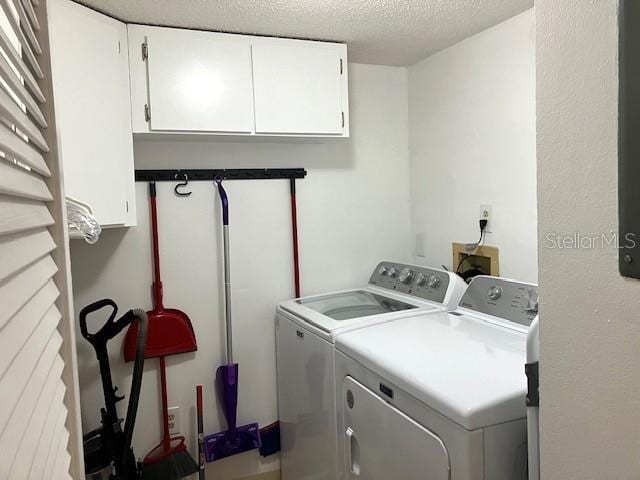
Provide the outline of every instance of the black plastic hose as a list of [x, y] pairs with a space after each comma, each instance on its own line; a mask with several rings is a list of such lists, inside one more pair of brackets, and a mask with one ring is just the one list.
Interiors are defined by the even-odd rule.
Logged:
[[132, 438], [134, 429], [138, 406], [141, 390], [143, 371], [145, 359], [144, 355], [146, 347], [148, 326], [148, 320], [146, 312], [141, 309], [134, 309], [130, 311], [132, 315], [138, 319], [139, 324], [136, 349], [136, 355], [134, 363], [131, 386], [124, 430], [124, 438], [123, 449], [121, 453], [121, 465], [126, 466], [128, 462], [127, 457], [131, 449]]

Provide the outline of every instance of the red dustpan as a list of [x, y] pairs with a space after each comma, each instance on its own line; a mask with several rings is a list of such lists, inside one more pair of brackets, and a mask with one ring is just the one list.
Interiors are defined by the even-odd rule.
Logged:
[[[176, 309], [166, 309], [163, 304], [163, 289], [160, 270], [156, 191], [155, 183], [150, 183], [150, 205], [152, 225], [153, 253], [154, 270], [153, 295], [154, 308], [147, 313], [149, 321], [147, 344], [145, 352], [145, 358], [161, 357], [196, 351], [197, 343], [191, 321], [185, 313]], [[125, 361], [129, 362], [135, 360], [135, 354], [138, 330], [138, 322], [134, 322], [128, 330], [124, 342], [124, 351]]]
[[[156, 192], [155, 183], [151, 183], [149, 191], [152, 226], [154, 272], [153, 293], [154, 309], [148, 312], [148, 332], [145, 358], [159, 357], [162, 405], [163, 439], [145, 458], [142, 479], [171, 480], [185, 477], [198, 471], [198, 466], [188, 453], [183, 436], [170, 436], [169, 429], [165, 356], [197, 351], [197, 344], [193, 328], [189, 318], [184, 312], [176, 309], [166, 309], [163, 304], [163, 290], [160, 271]], [[135, 360], [135, 349], [138, 334], [137, 321], [128, 329], [124, 342], [124, 351], [125, 361]]]

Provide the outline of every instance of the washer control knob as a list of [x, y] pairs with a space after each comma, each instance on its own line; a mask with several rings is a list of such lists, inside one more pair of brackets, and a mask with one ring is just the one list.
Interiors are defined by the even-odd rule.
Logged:
[[494, 300], [496, 300], [500, 298], [502, 294], [502, 288], [498, 286], [494, 285], [494, 286], [490, 287], [488, 291], [488, 295], [489, 299]]
[[417, 280], [416, 282], [418, 286], [423, 286], [427, 283], [427, 279], [425, 275], [424, 274], [420, 274], [417, 276]]
[[442, 282], [440, 277], [436, 275], [431, 275], [428, 280], [428, 286], [432, 288], [437, 288], [440, 286]]
[[399, 280], [403, 283], [407, 284], [411, 283], [412, 280], [414, 276], [414, 271], [409, 268], [405, 268], [403, 269], [402, 269], [399, 275]]
[[383, 265], [378, 269], [378, 274], [382, 276], [383, 276], [387, 275], [388, 271], [387, 267]]
[[393, 278], [395, 278], [396, 277], [398, 273], [396, 268], [392, 267], [388, 269], [388, 275]]

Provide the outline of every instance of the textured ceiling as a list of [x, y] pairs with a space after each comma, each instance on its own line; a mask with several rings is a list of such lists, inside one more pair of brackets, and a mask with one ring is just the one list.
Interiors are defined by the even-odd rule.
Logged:
[[229, 32], [236, 32], [298, 38], [304, 38], [347, 42], [349, 49], [349, 59], [354, 62], [393, 65], [409, 65], [533, 6], [533, 0], [78, 0], [83, 3], [124, 21], [131, 22]]

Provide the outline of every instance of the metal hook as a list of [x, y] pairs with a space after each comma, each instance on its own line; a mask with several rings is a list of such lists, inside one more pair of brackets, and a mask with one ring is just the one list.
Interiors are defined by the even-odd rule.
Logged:
[[[178, 190], [181, 188], [188, 186], [188, 182], [189, 182], [188, 176], [186, 173], [182, 173], [184, 180], [183, 182], [177, 184], [174, 188], [174, 190], [175, 194], [181, 197], [186, 197], [190, 196], [193, 192], [185, 192]], [[177, 180], [180, 174], [176, 173], [174, 177]]]

